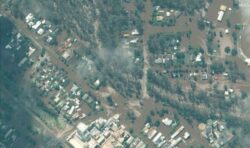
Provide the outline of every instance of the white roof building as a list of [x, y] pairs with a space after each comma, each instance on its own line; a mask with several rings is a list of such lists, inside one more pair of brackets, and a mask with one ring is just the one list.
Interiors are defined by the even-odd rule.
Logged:
[[217, 20], [221, 22], [223, 18], [224, 14], [224, 11], [219, 11], [218, 14]]
[[177, 136], [184, 130], [184, 126], [181, 126], [176, 132], [171, 135], [171, 139], [173, 139]]
[[72, 107], [66, 112], [70, 115], [72, 115], [73, 111], [74, 113], [75, 107], [74, 106], [70, 106]]
[[49, 43], [54, 39], [50, 36], [49, 35], [46, 41], [48, 43]]
[[139, 39], [137, 38], [130, 40], [131, 45], [132, 44], [136, 44], [137, 43]]
[[202, 53], [200, 53], [196, 56], [195, 61], [197, 62], [201, 62], [202, 58]]
[[170, 126], [171, 125], [173, 121], [170, 119], [166, 117], [166, 118], [161, 121], [165, 124], [163, 125]]
[[229, 91], [225, 91], [224, 94], [225, 96], [229, 96]]
[[186, 132], [185, 131], [183, 138], [186, 140], [190, 137], [190, 133]]
[[20, 67], [28, 60], [27, 57], [25, 57], [18, 63], [18, 67]]
[[79, 137], [75, 136], [69, 140], [69, 142], [73, 148], [83, 148], [89, 146], [87, 144], [82, 141], [81, 140]]
[[148, 138], [151, 139], [156, 135], [157, 131], [154, 129], [148, 133]]
[[225, 29], [225, 33], [228, 34], [229, 33], [229, 29]]
[[131, 35], [139, 35], [139, 33], [137, 29], [134, 29], [131, 33]]
[[45, 24], [46, 22], [46, 20], [44, 18], [42, 21], [42, 24]]
[[100, 80], [98, 78], [94, 83], [94, 84], [97, 88], [100, 84]]
[[29, 23], [28, 21], [28, 26], [31, 27], [35, 24], [33, 23], [35, 22], [31, 21]]
[[26, 16], [25, 20], [26, 18], [26, 23], [28, 23], [33, 20], [34, 17], [32, 13], [30, 13]]
[[85, 133], [83, 132], [87, 131], [88, 127], [87, 125], [81, 122], [77, 125], [77, 130], [81, 133]]
[[70, 55], [69, 51], [65, 51], [62, 56], [65, 60], [69, 60], [67, 59], [71, 56]]
[[162, 16], [156, 16], [156, 20], [159, 21], [161, 21], [165, 18]]
[[171, 13], [167, 11], [166, 14], [167, 17], [171, 16]]
[[178, 137], [175, 141], [175, 139], [171, 141], [171, 143], [169, 147], [172, 148], [176, 146], [177, 144], [181, 142], [182, 138], [180, 137]]
[[153, 143], [157, 144], [158, 141], [162, 135], [162, 134], [163, 133], [159, 132], [152, 141], [153, 141]]
[[250, 58], [249, 58], [245, 60], [245, 62], [249, 67], [250, 65]]
[[35, 25], [32, 26], [33, 29], [36, 30], [39, 28], [42, 23], [40, 22], [42, 21], [37, 21]]
[[29, 47], [29, 50], [27, 54], [29, 57], [37, 50], [35, 48]]
[[44, 29], [41, 28], [36, 32], [40, 35], [42, 35], [44, 33]]

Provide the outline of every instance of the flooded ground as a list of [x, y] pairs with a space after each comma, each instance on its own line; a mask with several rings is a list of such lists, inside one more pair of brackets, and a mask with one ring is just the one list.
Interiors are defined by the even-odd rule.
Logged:
[[250, 31], [250, 1], [246, 0], [240, 0], [240, 13], [239, 15], [241, 19], [241, 23], [244, 25], [244, 30], [242, 31], [242, 35], [241, 46], [243, 51], [249, 59], [250, 55], [250, 47], [249, 49], [250, 41], [250, 35], [249, 37]]
[[[129, 101], [117, 93], [113, 90], [107, 89], [107, 94], [112, 94], [112, 97], [118, 105], [117, 107], [112, 107], [108, 106], [105, 97], [101, 97], [100, 103], [104, 105], [105, 111], [98, 114], [92, 115], [83, 120], [85, 122], [89, 122], [101, 116], [105, 118], [113, 114], [117, 113], [121, 114], [121, 123], [125, 124], [127, 128], [133, 128], [136, 134], [139, 134], [142, 139], [149, 144], [149, 147], [154, 147], [151, 141], [141, 133], [145, 123], [146, 116], [150, 114], [150, 111], [154, 111], [163, 109], [167, 109], [170, 113], [163, 117], [168, 117], [173, 119], [174, 113], [178, 111], [169, 106], [164, 106], [161, 104], [154, 102], [153, 99], [145, 99], [143, 103], [144, 105], [140, 104], [140, 102], [133, 101]], [[177, 25], [173, 27], [168, 27], [152, 26], [147, 22], [151, 19], [152, 9], [152, 4], [150, 0], [147, 0], [145, 7], [146, 11], [142, 15], [144, 22], [144, 28], [145, 30], [143, 38], [144, 42], [144, 60], [148, 56], [147, 41], [150, 35], [162, 32], [184, 32], [192, 30], [192, 35], [191, 39], [184, 38], [182, 45], [182, 48], [186, 48], [191, 44], [194, 46], [202, 46], [202, 43], [204, 43], [205, 35], [205, 31], [200, 31], [197, 27], [197, 20], [199, 19], [199, 15], [196, 14], [190, 22], [188, 16], [181, 16], [177, 21]], [[187, 144], [181, 143], [179, 147], [187, 147], [190, 145], [198, 146], [201, 142], [205, 147], [209, 147], [206, 139], [201, 137], [200, 132], [197, 127], [198, 124], [194, 119], [192, 125], [186, 121], [183, 117], [179, 116], [180, 124], [185, 126], [185, 130], [192, 134], [192, 139], [187, 140]], [[223, 31], [226, 25], [226, 20], [230, 18], [233, 24], [242, 23], [247, 24], [246, 26], [250, 25], [250, 13], [249, 7], [241, 6], [240, 10], [233, 12], [228, 12], [225, 17], [223, 23], [217, 23], [217, 27]], [[59, 66], [67, 71], [69, 77], [75, 82], [79, 82], [79, 85], [86, 91], [90, 91], [91, 89], [83, 80], [76, 75], [73, 66], [68, 67], [58, 60], [57, 56], [54, 51], [57, 50], [52, 48], [48, 48], [49, 55], [53, 55], [52, 62]], [[223, 4], [231, 8], [232, 4], [231, 0], [214, 0], [213, 4], [209, 7], [206, 18], [211, 21], [216, 21], [218, 13], [219, 7], [222, 3]], [[247, 47], [249, 46], [250, 37], [247, 35], [250, 31], [250, 27], [246, 27], [242, 35], [242, 48], [246, 54], [250, 57], [250, 51]], [[168, 138], [170, 137], [171, 133], [170, 134], [171, 129], [162, 124], [156, 129], [160, 131]], [[128, 111], [130, 111], [133, 110], [137, 117], [135, 124], [131, 124], [128, 120], [126, 115]], [[145, 96], [147, 96], [146, 81], [147, 77], [147, 70], [149, 65], [150, 67], [148, 60], [145, 63], [145, 72], [144, 77], [146, 82], [141, 85], [144, 86]], [[221, 41], [222, 43], [222, 49], [227, 46], [232, 46], [230, 42], [230, 38], [228, 37]], [[249, 90], [249, 85], [242, 84], [240, 88], [244, 90]], [[156, 115], [151, 118], [155, 121], [157, 120], [161, 121], [163, 119]], [[246, 67], [240, 59], [236, 59], [241, 63], [240, 68], [244, 69]], [[84, 112], [88, 113], [90, 109], [84, 104]], [[102, 90], [98, 91], [91, 91], [92, 93], [100, 95], [99, 92], [106, 90]], [[134, 10], [134, 4], [130, 4], [132, 5], [128, 7]], [[250, 74], [249, 69], [247, 75]], [[47, 47], [46, 44], [42, 46]]]

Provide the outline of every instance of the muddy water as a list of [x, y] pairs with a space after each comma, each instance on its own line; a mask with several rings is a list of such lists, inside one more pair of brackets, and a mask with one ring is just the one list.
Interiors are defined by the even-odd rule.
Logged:
[[239, 15], [241, 19], [241, 24], [242, 22], [245, 26], [245, 27], [242, 33], [241, 48], [242, 46], [243, 51], [248, 58], [250, 57], [250, 47], [249, 49], [250, 43], [250, 1], [248, 0], [241, 0], [240, 9], [240, 13]]
[[[250, 31], [250, 1], [248, 0], [240, 0], [240, 7], [239, 9], [227, 10], [227, 12], [225, 14], [222, 22], [216, 22], [216, 26], [220, 28], [227, 28], [226, 24], [226, 20], [229, 19], [232, 25], [231, 29], [235, 24], [244, 24], [245, 28], [244, 29], [241, 33], [242, 38], [240, 41], [240, 46], [242, 47], [243, 51], [246, 55], [246, 56], [250, 57], [250, 49], [248, 48], [250, 45], [250, 35], [249, 37]], [[206, 18], [211, 21], [216, 21], [220, 5], [225, 5], [229, 8], [233, 8], [232, 3], [232, 1], [228, 0], [215, 0], [217, 1], [213, 1], [213, 2], [208, 9], [208, 10]]]

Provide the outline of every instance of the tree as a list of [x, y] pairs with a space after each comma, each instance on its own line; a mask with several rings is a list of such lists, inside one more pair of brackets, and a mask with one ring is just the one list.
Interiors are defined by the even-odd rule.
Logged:
[[238, 0], [233, 0], [233, 7], [237, 9], [239, 8], [240, 1]]
[[232, 56], [236, 56], [238, 53], [236, 49], [234, 49], [236, 48], [232, 49], [231, 54]]
[[161, 110], [157, 112], [160, 118], [161, 116], [161, 118], [166, 114], [168, 114], [168, 110], [164, 109], [161, 109]]
[[211, 71], [216, 74], [220, 74], [224, 72], [225, 70], [225, 68], [223, 64], [218, 62], [213, 63], [210, 67]]
[[229, 28], [231, 27], [231, 22], [228, 18], [226, 21], [228, 29]]
[[242, 28], [243, 27], [239, 24], [235, 24], [234, 28], [235, 26], [235, 30], [241, 30]]
[[241, 91], [241, 99], [244, 99], [248, 97], [248, 95], [246, 91]]
[[179, 43], [175, 41], [179, 40], [180, 43], [181, 39], [181, 38], [183, 34], [179, 32], [176, 33], [161, 33], [155, 34], [150, 36], [148, 42], [149, 51], [152, 53], [162, 53], [166, 52], [166, 49], [169, 49], [174, 47], [175, 46], [179, 46]]
[[130, 134], [133, 134], [134, 130], [133, 128], [129, 128], [128, 130]]
[[177, 62], [178, 63], [184, 64], [185, 59], [185, 55], [184, 52], [177, 52], [175, 56], [176, 56]]
[[136, 1], [136, 5], [137, 9], [141, 12], [144, 11], [145, 7], [144, 5], [144, 1], [142, 0], [136, 0], [135, 3]]
[[193, 15], [195, 11], [195, 10], [199, 9], [205, 5], [205, 1], [203, 0], [187, 0], [189, 1], [185, 0], [152, 0], [153, 5], [156, 6], [160, 6], [164, 8], [175, 9], [183, 12], [187, 14]]
[[152, 124], [152, 120], [150, 116], [147, 116], [145, 122], [146, 123]]
[[197, 21], [197, 23], [198, 29], [203, 30], [205, 29], [205, 23], [203, 19], [201, 19]]
[[160, 125], [160, 121], [158, 120], [156, 120], [154, 124], [154, 126], [159, 127]]
[[109, 106], [114, 106], [114, 102], [113, 101], [112, 96], [108, 96], [107, 98], [107, 102]]
[[229, 54], [231, 50], [230, 47], [226, 46], [228, 47], [225, 47], [224, 52], [225, 50], [225, 53]]
[[121, 39], [120, 34], [123, 31], [128, 29], [129, 27], [129, 17], [121, 1], [117, 0], [106, 0], [104, 1], [100, 1], [102, 4], [100, 9], [100, 23], [98, 31], [98, 35], [101, 42], [102, 42], [103, 46], [109, 49], [113, 49], [117, 47]]
[[127, 111], [127, 119], [132, 123], [134, 123], [136, 119], [136, 117], [133, 111], [129, 111], [128, 113]]
[[237, 42], [237, 38], [238, 40], [237, 33], [235, 32], [236, 31], [232, 32], [232, 37], [235, 45]]
[[155, 113], [152, 109], [150, 112], [151, 117], [152, 116], [156, 115], [155, 114]]
[[196, 84], [193, 80], [192, 82], [191, 80], [190, 85], [193, 91], [195, 91], [196, 87]]

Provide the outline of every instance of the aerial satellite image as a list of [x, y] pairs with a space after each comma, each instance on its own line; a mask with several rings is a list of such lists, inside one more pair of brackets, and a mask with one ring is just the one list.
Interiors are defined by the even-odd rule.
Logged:
[[250, 148], [250, 76], [250, 31], [250, 0], [0, 0], [0, 148]]

